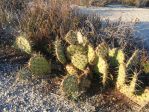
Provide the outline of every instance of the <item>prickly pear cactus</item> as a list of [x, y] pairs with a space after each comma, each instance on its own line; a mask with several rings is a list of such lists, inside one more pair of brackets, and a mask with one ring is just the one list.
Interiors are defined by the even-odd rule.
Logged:
[[96, 49], [96, 54], [99, 56], [103, 56], [101, 57], [107, 58], [108, 57], [109, 49], [108, 45], [106, 43], [102, 43], [98, 45]]
[[130, 84], [129, 89], [130, 87], [130, 92], [134, 94], [136, 93], [137, 82], [138, 80], [138, 75], [135, 73]]
[[124, 85], [126, 81], [126, 64], [124, 63], [120, 63], [119, 67], [117, 80], [116, 85], [118, 89], [122, 88]]
[[96, 54], [93, 47], [90, 45], [88, 45], [88, 60], [89, 64], [93, 65], [94, 63], [95, 65]]
[[65, 38], [66, 42], [70, 43], [68, 44], [74, 44], [72, 45], [78, 44], [77, 36], [76, 32], [75, 32], [72, 30], [71, 30], [66, 34]]
[[79, 53], [75, 53], [72, 57], [71, 61], [74, 66], [80, 70], [84, 70], [86, 67], [88, 63], [87, 56], [83, 54]]
[[66, 59], [63, 46], [61, 42], [61, 40], [56, 40], [55, 43], [55, 53], [58, 60], [63, 64], [67, 63], [66, 62]]
[[123, 51], [124, 50], [119, 49], [117, 54], [117, 58], [116, 58], [119, 64], [124, 63], [125, 59], [125, 55]]
[[116, 58], [117, 56], [118, 49], [116, 48], [112, 48], [114, 49], [110, 49], [109, 52], [109, 63], [111, 67], [117, 67], [118, 66], [118, 62]]
[[100, 56], [99, 57], [97, 65], [97, 69], [98, 71], [102, 76], [102, 84], [105, 86], [107, 84], [108, 78], [108, 66], [109, 68], [107, 61], [107, 60]]
[[78, 43], [84, 46], [88, 43], [87, 37], [83, 36], [81, 32], [77, 32], [77, 37]]
[[131, 65], [135, 66], [136, 65], [138, 61], [137, 60], [139, 52], [139, 50], [136, 50], [128, 61], [126, 65], [127, 68], [133, 66]]
[[81, 45], [71, 45], [67, 47], [67, 56], [70, 60], [72, 55], [73, 56], [75, 53], [81, 53], [86, 55], [87, 53], [87, 52], [86, 48]]
[[22, 36], [18, 36], [20, 37], [17, 37], [15, 42], [15, 46], [22, 51], [23, 51], [29, 54], [31, 53], [31, 45], [29, 41], [24, 37]]
[[31, 57], [28, 64], [30, 69], [33, 74], [33, 75], [38, 76], [42, 76], [51, 72], [51, 63], [46, 60], [43, 56], [38, 54], [39, 55], [33, 55], [35, 56]]
[[78, 71], [76, 67], [75, 68], [72, 64], [68, 64], [67, 66], [66, 64], [66, 69], [69, 75], [77, 75], [79, 71]]
[[77, 99], [77, 97], [80, 95], [78, 94], [79, 92], [78, 77], [75, 75], [67, 75], [63, 80], [61, 86], [61, 88], [64, 94], [65, 95], [69, 97], [71, 97]]

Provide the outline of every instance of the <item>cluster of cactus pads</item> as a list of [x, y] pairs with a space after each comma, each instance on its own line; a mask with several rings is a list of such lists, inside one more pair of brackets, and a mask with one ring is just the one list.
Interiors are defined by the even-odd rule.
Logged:
[[[66, 35], [63, 40], [58, 38], [55, 39], [54, 46], [56, 59], [58, 60], [65, 69], [65, 76], [61, 84], [61, 89], [63, 93], [67, 96], [75, 98], [75, 99], [88, 89], [90, 88], [94, 75], [98, 75], [100, 78], [100, 83], [103, 88], [108, 88], [111, 83], [121, 92], [133, 100], [135, 99], [137, 103], [141, 104], [141, 103], [149, 101], [149, 90], [145, 89], [143, 94], [139, 95], [137, 93], [138, 79], [139, 81], [138, 77], [142, 72], [137, 73], [134, 69], [141, 64], [138, 62], [139, 58], [139, 50], [134, 51], [134, 52], [130, 58], [126, 58], [126, 54], [124, 53], [123, 49], [117, 48], [111, 48], [105, 43], [104, 42], [95, 47], [91, 44], [87, 38], [87, 37], [83, 36], [81, 32], [70, 30]], [[51, 65], [51, 61], [49, 61], [41, 55], [39, 54], [35, 54], [37, 55], [32, 55], [32, 56], [28, 63], [28, 67], [32, 73], [33, 74], [37, 76], [39, 76], [50, 73], [52, 72]], [[16, 40], [16, 44], [19, 48], [25, 52], [30, 53], [32, 54], [32, 50], [28, 40], [22, 37], [18, 37]], [[143, 65], [143, 70], [145, 73], [149, 71], [148, 66], [149, 66], [148, 62]]]
[[20, 76], [24, 79], [27, 76], [24, 76], [28, 73], [29, 74], [28, 72], [29, 70], [31, 75], [32, 73], [32, 76], [42, 76], [46, 74], [51, 73], [51, 63], [50, 59], [49, 61], [42, 55], [38, 53], [33, 53], [33, 52], [30, 40], [28, 39], [24, 36], [18, 36], [16, 39], [15, 43], [14, 44], [16, 48], [21, 50], [21, 51], [26, 53], [30, 55], [31, 57], [26, 67], [25, 66], [25, 70], [24, 68], [19, 71]]

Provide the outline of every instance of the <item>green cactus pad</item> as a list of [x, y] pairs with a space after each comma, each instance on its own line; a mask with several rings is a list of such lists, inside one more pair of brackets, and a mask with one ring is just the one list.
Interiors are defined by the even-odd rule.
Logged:
[[31, 45], [29, 41], [24, 37], [22, 36], [18, 36], [20, 37], [17, 37], [15, 42], [15, 46], [22, 51], [23, 51], [29, 54], [31, 53]]
[[66, 69], [69, 74], [72, 75], [77, 75], [78, 73], [78, 72], [77, 68], [72, 65], [73, 64], [68, 64], [67, 66], [66, 64]]
[[75, 53], [81, 53], [86, 55], [87, 53], [87, 52], [86, 48], [81, 45], [71, 45], [67, 47], [67, 56], [70, 60], [72, 55], [73, 56]]
[[42, 76], [51, 72], [51, 63], [50, 63], [41, 55], [36, 55], [32, 57], [29, 61], [29, 67], [30, 69], [33, 74], [34, 75], [38, 76]]
[[116, 58], [119, 64], [124, 63], [125, 59], [125, 55], [123, 51], [124, 50], [119, 49], [117, 55], [117, 57]]
[[76, 32], [75, 32], [72, 30], [71, 30], [66, 34], [65, 38], [66, 42], [70, 43], [68, 44], [74, 44], [72, 45], [78, 44], [77, 36]]
[[101, 57], [107, 58], [108, 56], [109, 48], [107, 44], [106, 43], [102, 43], [98, 45], [96, 49], [96, 54], [99, 56], [103, 56]]
[[87, 56], [83, 54], [79, 53], [75, 53], [72, 57], [72, 61], [71, 59], [73, 65], [80, 70], [84, 70], [86, 67], [88, 63]]
[[77, 98], [78, 96], [79, 89], [78, 82], [78, 77], [75, 75], [67, 75], [62, 82], [62, 86], [61, 84], [62, 88], [62, 90], [66, 96], [71, 96], [69, 97]]
[[89, 64], [93, 65], [95, 63], [96, 55], [96, 54], [93, 47], [90, 45], [88, 45], [88, 60]]
[[55, 43], [55, 53], [58, 60], [63, 64], [65, 64], [66, 63], [66, 59], [63, 46], [60, 40], [56, 40]]

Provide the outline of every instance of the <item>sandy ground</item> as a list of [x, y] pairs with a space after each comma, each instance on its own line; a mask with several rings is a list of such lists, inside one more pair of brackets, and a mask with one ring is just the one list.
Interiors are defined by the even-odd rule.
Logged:
[[130, 7], [119, 5], [110, 5], [106, 7], [89, 7], [77, 6], [73, 5], [72, 8], [76, 10], [76, 14], [83, 15], [81, 14], [86, 15], [91, 15], [96, 16], [94, 15], [101, 17], [103, 19], [109, 19], [111, 21], [118, 21], [120, 17], [122, 21], [125, 22], [129, 23], [132, 22], [139, 21], [139, 23], [133, 27], [135, 27], [135, 33], [138, 37], [143, 39], [145, 42], [146, 47], [148, 47], [149, 49], [149, 8], [138, 8]]

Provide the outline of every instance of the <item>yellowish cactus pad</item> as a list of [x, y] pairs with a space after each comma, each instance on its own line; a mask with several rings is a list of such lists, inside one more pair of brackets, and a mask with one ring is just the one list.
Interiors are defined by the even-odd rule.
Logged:
[[94, 49], [91, 45], [88, 45], [88, 60], [89, 64], [94, 64], [95, 62], [96, 55]]
[[78, 44], [77, 35], [75, 31], [71, 30], [66, 34], [65, 38], [66, 42], [70, 43], [68, 44], [74, 44], [72, 45]]
[[71, 55], [72, 56], [76, 53], [78, 53], [85, 54], [86, 56], [87, 52], [86, 48], [81, 45], [71, 45], [67, 47], [67, 57], [71, 59]]
[[101, 74], [102, 74], [102, 82], [104, 86], [105, 86], [108, 80], [108, 64], [106, 60], [107, 59], [102, 58], [104, 57], [99, 56], [97, 67], [98, 72]]
[[22, 36], [20, 36], [16, 38], [15, 44], [17, 48], [29, 54], [31, 53], [31, 45], [29, 41], [24, 37]]
[[125, 55], [122, 49], [119, 49], [117, 54], [117, 58], [116, 58], [119, 63], [119, 64], [124, 63], [125, 59]]
[[78, 75], [78, 71], [77, 68], [72, 65], [73, 64], [68, 64], [67, 66], [66, 64], [66, 69], [69, 75]]
[[103, 56], [101, 57], [107, 58], [108, 57], [109, 49], [108, 45], [107, 44], [103, 42], [104, 43], [99, 44], [96, 49], [96, 54], [99, 56]]
[[72, 57], [72, 61], [71, 59], [73, 65], [80, 70], [84, 70], [86, 67], [88, 63], [87, 56], [83, 54], [79, 53], [75, 53]]
[[124, 85], [126, 81], [126, 64], [125, 63], [121, 63], [119, 66], [118, 74], [117, 79], [116, 85], [118, 89], [119, 89], [124, 86]]

